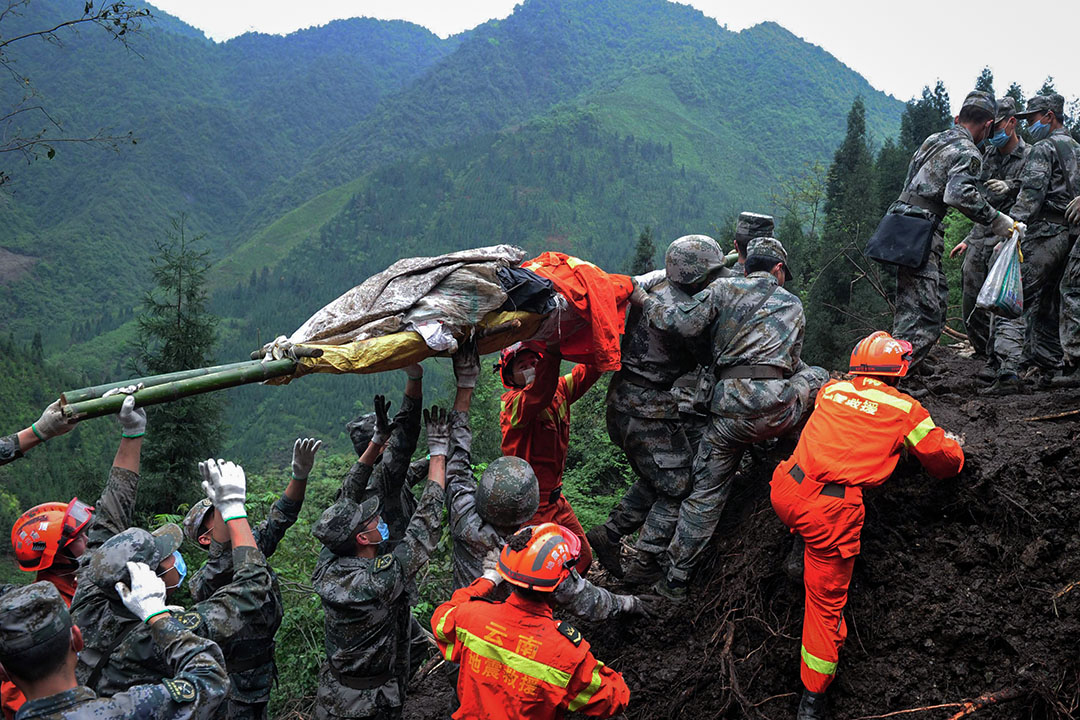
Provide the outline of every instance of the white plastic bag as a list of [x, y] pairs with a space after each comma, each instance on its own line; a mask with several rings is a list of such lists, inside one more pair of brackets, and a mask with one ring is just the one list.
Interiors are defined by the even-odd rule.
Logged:
[[996, 251], [989, 273], [977, 296], [976, 307], [1007, 319], [1019, 318], [1023, 311], [1023, 292], [1021, 266], [1022, 260], [1018, 234], [1015, 230], [1011, 237], [1002, 243]]

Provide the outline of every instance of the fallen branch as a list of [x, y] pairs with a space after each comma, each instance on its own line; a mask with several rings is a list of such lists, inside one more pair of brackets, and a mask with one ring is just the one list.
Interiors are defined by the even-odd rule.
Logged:
[[949, 709], [958, 709], [957, 713], [951, 716], [948, 720], [957, 720], [970, 715], [990, 705], [1020, 698], [1023, 692], [1014, 688], [1007, 688], [1002, 690], [982, 695], [975, 699], [914, 708], [890, 712], [884, 714], [858, 717], [853, 720], [878, 720], [934, 710]]
[[1076, 409], [1050, 415], [1029, 417], [1024, 419], [1025, 422], [1040, 421], [1051, 420], [1080, 415], [1080, 409]]
[[1080, 585], [1080, 580], [1072, 582], [1062, 589], [1053, 595], [1054, 600], [1059, 599], [1067, 594]]
[[943, 334], [960, 341], [965, 341], [969, 340], [968, 335], [952, 328], [947, 325], [945, 325], [942, 330]]

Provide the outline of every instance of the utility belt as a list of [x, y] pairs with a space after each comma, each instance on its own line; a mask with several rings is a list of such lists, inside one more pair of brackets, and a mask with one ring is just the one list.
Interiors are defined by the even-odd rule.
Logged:
[[[822, 484], [821, 495], [843, 499], [844, 498], [848, 487], [835, 483]], [[788, 471], [789, 475], [796, 483], [801, 485], [805, 477], [805, 473], [798, 464], [794, 464]]]
[[550, 505], [556, 503], [562, 495], [561, 489], [562, 485], [559, 485], [550, 492], [547, 503]]
[[638, 386], [661, 391], [670, 391], [673, 383], [656, 381], [635, 372], [624, 367], [619, 372], [619, 376], [625, 381]]
[[911, 205], [922, 208], [933, 214], [939, 222], [944, 218], [949, 208], [944, 204], [923, 197], [909, 191], [904, 190], [899, 197], [899, 201]]
[[395, 676], [392, 672], [387, 672], [374, 676], [369, 676], [361, 677], [344, 675], [331, 665], [330, 666], [331, 672], [340, 684], [351, 689], [362, 690], [369, 690], [379, 688], [391, 681], [395, 680]]
[[271, 641], [268, 648], [262, 648], [255, 654], [247, 657], [227, 659], [226, 665], [228, 673], [239, 673], [263, 667], [274, 662], [273, 650], [274, 645]]
[[717, 381], [732, 379], [784, 379], [784, 372], [782, 368], [770, 365], [760, 364], [748, 364], [714, 368], [714, 376]]

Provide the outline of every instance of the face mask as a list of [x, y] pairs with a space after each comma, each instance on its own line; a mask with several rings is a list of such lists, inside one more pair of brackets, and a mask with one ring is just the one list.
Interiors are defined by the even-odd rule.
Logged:
[[1043, 124], [1040, 120], [1035, 123], [1028, 126], [1028, 130], [1033, 140], [1037, 142], [1048, 137], [1051, 131], [1051, 126], [1047, 124]]
[[987, 140], [994, 148], [999, 149], [1005, 146], [1009, 141], [1009, 136], [1004, 130], [999, 130], [998, 132]]
[[380, 534], [382, 543], [388, 540], [390, 536], [388, 525], [381, 519], [376, 528]]
[[529, 368], [522, 371], [522, 373], [526, 386], [532, 384], [535, 379], [536, 373], [534, 368]]
[[[176, 585], [170, 586], [166, 586], [166, 590], [172, 590], [181, 586], [187, 574], [187, 569], [185, 560], [179, 551], [175, 551], [171, 554], [174, 559], [174, 564], [173, 568], [179, 573], [179, 579]], [[166, 571], [157, 573], [159, 577], [168, 572], [167, 569]]]

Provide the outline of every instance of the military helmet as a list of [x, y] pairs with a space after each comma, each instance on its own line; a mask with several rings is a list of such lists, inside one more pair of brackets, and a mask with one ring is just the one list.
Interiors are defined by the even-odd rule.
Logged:
[[665, 256], [665, 272], [669, 281], [683, 285], [695, 285], [707, 280], [714, 271], [723, 266], [723, 254], [717, 242], [710, 237], [703, 235], [685, 235], [670, 243]]
[[517, 527], [534, 517], [539, 505], [539, 490], [536, 475], [529, 463], [521, 458], [513, 456], [503, 456], [491, 462], [482, 475], [476, 493], [477, 510], [482, 519], [493, 526], [502, 528]]

